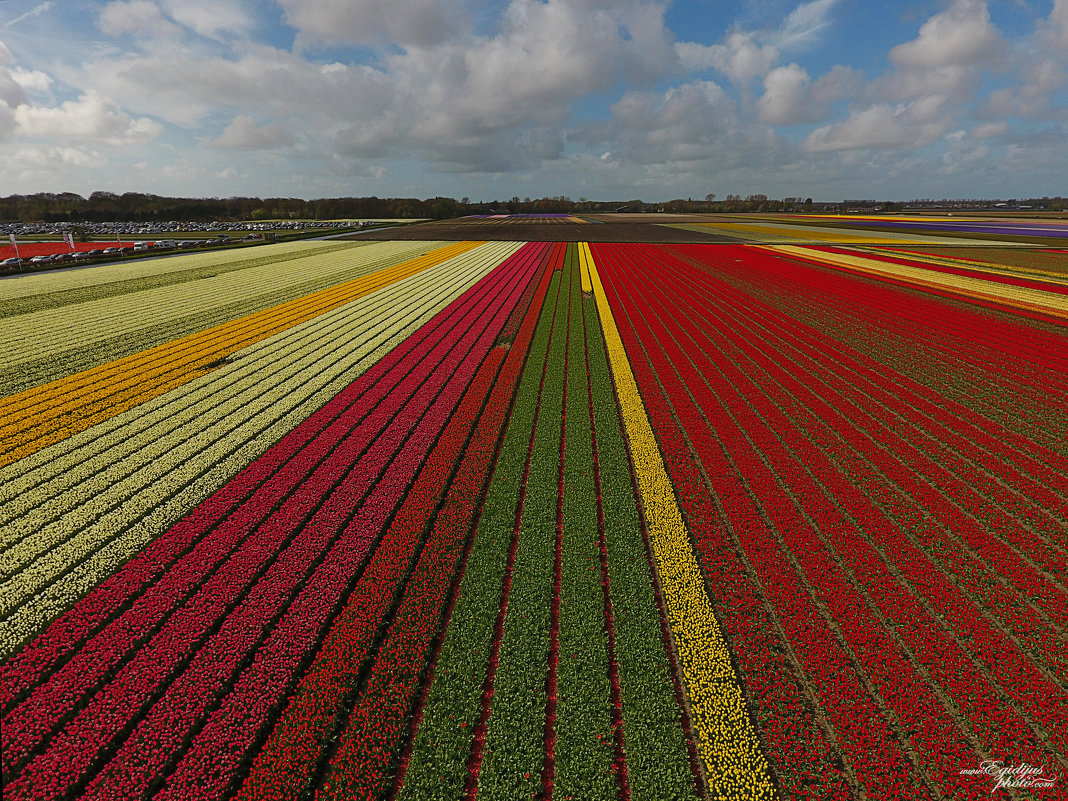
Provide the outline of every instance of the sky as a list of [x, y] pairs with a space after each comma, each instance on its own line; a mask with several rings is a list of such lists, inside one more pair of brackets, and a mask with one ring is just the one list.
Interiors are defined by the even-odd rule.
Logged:
[[0, 0], [0, 196], [44, 192], [132, 191], [183, 197], [468, 197], [473, 201], [545, 196], [650, 201], [732, 194], [816, 199], [1017, 198], [1068, 195], [1068, 0], [389, 0]]

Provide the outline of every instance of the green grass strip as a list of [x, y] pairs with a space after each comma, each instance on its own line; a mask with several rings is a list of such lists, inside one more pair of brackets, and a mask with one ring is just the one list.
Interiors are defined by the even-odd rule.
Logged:
[[561, 275], [554, 274], [530, 349], [497, 462], [447, 630], [403, 782], [397, 796], [400, 801], [458, 799], [463, 796], [475, 729], [479, 721], [484, 685], [500, 606], [507, 562], [539, 400], [543, 369], [552, 334]]
[[611, 713], [612, 706], [607, 631], [602, 584], [596, 485], [585, 350], [586, 346], [576, 246], [570, 245], [565, 269], [572, 273], [565, 429], [562, 551], [558, 640], [556, 731], [553, 793], [555, 798], [617, 799], [618, 791], [613, 770], [614, 748]]
[[563, 269], [557, 305], [555, 331], [550, 346], [528, 474], [525, 499], [485, 741], [478, 786], [479, 801], [510, 801], [534, 796], [541, 784], [541, 774], [545, 758], [546, 686], [548, 672], [559, 489], [559, 462], [565, 379], [566, 337], [573, 271]]
[[594, 299], [582, 300], [587, 330], [589, 364], [609, 571], [609, 591], [615, 623], [615, 652], [620, 688], [623, 725], [623, 742], [632, 801], [669, 801], [698, 798], [671, 674], [671, 666], [663, 641], [650, 570], [635, 499], [597, 307]]

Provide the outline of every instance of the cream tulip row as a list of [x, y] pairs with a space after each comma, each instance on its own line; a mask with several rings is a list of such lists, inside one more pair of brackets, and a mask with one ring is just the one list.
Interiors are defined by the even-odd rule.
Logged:
[[318, 255], [313, 251], [303, 257], [231, 272], [211, 278], [138, 291], [123, 295], [120, 303], [112, 296], [0, 320], [0, 369], [10, 368], [21, 363], [56, 357], [68, 350], [106, 341], [120, 335], [135, 336], [156, 326], [204, 311], [314, 280], [343, 275], [345, 280], [374, 272], [432, 248], [437, 244], [383, 242], [380, 247], [354, 244], [352, 248]]
[[580, 258], [596, 300], [623, 421], [629, 443], [656, 568], [665, 603], [670, 630], [687, 691], [698, 750], [704, 764], [711, 797], [723, 799], [771, 799], [776, 797], [769, 770], [747, 710], [739, 679], [734, 670], [724, 637], [717, 621], [689, 540], [689, 536], [623, 345], [605, 291], [587, 243], [580, 244]]
[[[13, 465], [3, 472], [12, 472], [33, 461], [31, 469], [10, 484], [29, 485], [44, 478], [53, 489], [70, 482], [73, 470], [81, 479], [71, 492], [60, 493], [53, 507], [29, 508], [12, 496], [1, 509], [13, 503], [23, 508], [24, 534], [38, 528], [42, 536], [31, 534], [24, 552], [5, 553], [4, 573], [11, 577], [0, 588], [0, 654], [7, 655], [237, 473], [310, 414], [516, 249], [514, 244], [480, 247], [481, 259], [461, 257], [397, 285], [398, 290], [367, 304], [361, 301], [301, 327], [301, 336], [280, 335], [246, 350], [237, 363]], [[36, 551], [38, 557], [12, 574], [7, 559]], [[383, 325], [384, 312], [408, 307]], [[325, 369], [331, 353], [344, 352], [341, 359]], [[57, 469], [49, 465], [49, 456], [56, 457]], [[47, 497], [48, 488], [32, 494]]]
[[[283, 379], [277, 368], [280, 349], [288, 347], [320, 348], [325, 354], [337, 350], [338, 345], [323, 337], [339, 325], [346, 332], [362, 315], [367, 322], [349, 335], [362, 338], [373, 334], [376, 317], [390, 312], [402, 299], [424, 296], [431, 301], [422, 280], [443, 281], [451, 275], [462, 285], [469, 277], [459, 274], [466, 261], [452, 260], [409, 278], [252, 345], [234, 354], [229, 364], [197, 378], [168, 395], [145, 402], [118, 419], [108, 419], [37, 454], [33, 454], [0, 471], [0, 476], [9, 476], [0, 489], [0, 546], [8, 546], [21, 537], [7, 524], [34, 511], [43, 515], [46, 509], [65, 511], [64, 500], [78, 481], [102, 471], [105, 465], [120, 461], [131, 470], [144, 460], [144, 451], [183, 426], [184, 416], [204, 414], [218, 417], [217, 405], [236, 391], [229, 386], [269, 366], [274, 381]], [[126, 439], [118, 443], [116, 453], [95, 450], [94, 439], [111, 435], [119, 427]], [[162, 424], [158, 409], [167, 409], [174, 419]], [[33, 525], [41, 526], [54, 518], [41, 516]], [[447, 294], [456, 290], [445, 285], [440, 290]], [[40, 505], [40, 497], [49, 498], [47, 505]]]
[[[358, 322], [380, 320], [384, 314], [413, 301], [430, 302], [420, 296], [426, 288], [413, 284], [368, 297], [370, 301], [353, 303], [245, 349], [234, 362], [168, 394], [164, 407], [170, 416], [160, 419], [152, 401], [138, 406], [122, 429], [123, 439], [113, 448], [98, 452], [96, 443], [86, 443], [58, 459], [43, 463], [31, 457], [15, 463], [16, 468], [40, 463], [53, 477], [42, 486], [33, 470], [12, 481], [2, 492], [3, 500], [11, 499], [0, 508], [0, 523], [5, 526], [0, 538], [0, 578], [19, 571], [39, 551], [56, 544], [55, 532], [45, 528], [65, 513], [90, 500], [101, 501], [103, 492], [114, 497], [114, 504], [128, 502], [127, 479], [138, 470], [163, 471], [170, 468], [169, 460], [159, 458], [183, 448], [198, 448], [203, 437], [215, 439], [226, 435], [226, 429], [257, 414], [271, 416], [274, 411], [261, 393], [271, 385], [286, 381], [297, 391], [335, 354], [363, 346], [362, 341], [375, 334], [373, 328]], [[103, 437], [114, 429], [107, 421], [89, 430]], [[81, 530], [88, 521], [78, 519], [71, 531]], [[187, 428], [195, 419], [197, 431]]]

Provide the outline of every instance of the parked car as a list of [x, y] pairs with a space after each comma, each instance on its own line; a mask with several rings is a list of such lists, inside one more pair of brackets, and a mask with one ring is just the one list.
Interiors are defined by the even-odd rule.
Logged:
[[0, 262], [0, 269], [12, 269], [21, 267], [23, 263], [23, 259], [16, 257], [10, 257]]

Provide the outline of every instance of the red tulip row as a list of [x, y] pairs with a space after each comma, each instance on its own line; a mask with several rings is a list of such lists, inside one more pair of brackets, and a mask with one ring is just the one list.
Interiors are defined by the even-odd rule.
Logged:
[[[754, 440], [762, 440], [766, 443], [760, 452], [768, 459], [779, 458], [775, 466], [785, 484], [805, 508], [805, 513], [825, 531], [834, 531], [836, 543], [843, 535], [857, 532], [848, 518], [843, 519], [830, 500], [839, 496], [833, 491], [822, 497], [820, 488], [800, 465], [804, 465], [822, 480], [838, 478], [837, 470], [821, 471], [821, 456], [781, 413], [778, 407], [760, 397], [761, 386], [749, 380], [749, 370], [740, 371], [734, 366], [735, 373], [726, 387], [736, 386], [737, 390], [759, 414], [746, 429]], [[924, 732], [924, 742], [913, 746], [939, 766], [931, 771], [939, 774], [945, 792], [960, 793], [961, 778], [957, 762], [968, 755], [953, 722], [939, 708], [937, 699], [924, 687], [922, 677], [913, 674], [903, 686], [911, 689], [912, 681], [917, 683], [919, 700], [883, 690], [900, 721], [907, 721], [910, 729]], [[879, 624], [869, 618], [865, 627], [857, 624], [867, 616], [849, 614], [851, 601], [839, 623], [844, 634], [855, 633], [851, 640], [869, 650], [882, 637], [882, 650], [867, 661], [869, 671], [886, 687], [913, 673], [910, 658], [879, 632]], [[836, 569], [843, 558], [848, 561], [853, 555], [850, 550], [841, 549], [843, 556], [828, 556], [815, 551], [793, 547], [807, 573], [822, 557], [826, 562], [823, 574], [809, 581], [818, 593], [843, 582]], [[994, 752], [1001, 753], [1008, 744], [1035, 748], [1034, 736], [1011, 708], [1007, 710], [1010, 720], [999, 720], [1000, 742], [994, 745]], [[804, 460], [785, 452], [772, 438], [772, 431], [782, 439], [792, 438], [794, 455], [808, 445]], [[736, 338], [743, 320], [739, 319], [719, 323], [731, 326], [732, 339]], [[701, 321], [700, 332], [716, 331], [716, 326], [710, 321]], [[699, 294], [692, 285], [686, 285], [687, 298]], [[769, 398], [787, 407], [791, 398]], [[984, 717], [998, 710], [987, 708], [976, 710]], [[756, 336], [745, 336], [745, 346], [760, 340]], [[927, 668], [939, 670], [941, 662], [928, 661]], [[846, 597], [849, 589], [843, 589], [838, 597]], [[887, 666], [894, 666], [893, 672], [887, 672]], [[725, 362], [716, 361], [722, 369]], [[838, 489], [846, 482], [838, 481]]]
[[[932, 472], [937, 484], [953, 496], [954, 501], [982, 516], [989, 532], [1010, 539], [1017, 548], [1050, 574], [1059, 576], [1068, 570], [1068, 554], [1059, 542], [1065, 522], [1061, 515], [1068, 515], [1068, 506], [1052, 490], [1011, 468], [1012, 449], [1006, 448], [997, 437], [976, 432], [974, 437], [992, 452], [984, 451], [973, 440], [950, 428], [953, 421], [939, 407], [892, 383], [886, 375], [860, 362], [827, 337], [813, 337], [802, 331], [798, 346], [822, 354], [833, 352], [839, 369], [829, 374], [826, 380], [832, 382], [857, 405], [879, 420], [878, 425], [890, 428], [907, 443], [909, 453], [927, 461], [927, 470]], [[1039, 594], [1047, 602], [1047, 612], [1063, 618], [1063, 599], [1050, 600]], [[1004, 553], [999, 557], [1017, 563], [1013, 570], [1019, 575], [1030, 573], [1029, 565], [1020, 566], [1014, 553]], [[971, 487], [978, 485], [985, 499]], [[1003, 454], [1006, 461], [996, 459]]]
[[[320, 462], [276, 508], [258, 492], [225, 522], [233, 526], [271, 511], [269, 519], [253, 523], [255, 532], [182, 608], [177, 605], [155, 585], [130, 612], [148, 611], [140, 627], [152, 629], [153, 617], [171, 613], [146, 646], [140, 648], [125, 665], [103, 665], [99, 653], [121, 653], [123, 647], [103, 634], [96, 654], [97, 674], [87, 671], [72, 676], [77, 657], [5, 720], [5, 763], [11, 764], [36, 750], [36, 738], [47, 736], [52, 719], [64, 727], [8, 786], [10, 795], [39, 790], [34, 780], [46, 781], [51, 788], [78, 781], [121, 745], [124, 735], [136, 733], [113, 764], [119, 770], [102, 774], [92, 786], [108, 796], [120, 791], [139, 794], [173, 755], [166, 750], [189, 740], [188, 727], [197, 726], [219, 692], [250, 658], [264, 632], [278, 626], [262, 653], [286, 647], [288, 634], [303, 646], [335, 609], [352, 574], [360, 567], [391, 507], [399, 502], [407, 485], [475, 369], [488, 350], [523, 289], [514, 264], [497, 270], [468, 293], [469, 307], [454, 329], [428, 350], [428, 357], [399, 386], [410, 385], [414, 392], [395, 391]], [[308, 448], [293, 460], [308, 470]], [[371, 493], [360, 517], [351, 513]], [[134, 728], [149, 703], [152, 709], [134, 733]], [[486, 328], [489, 315], [499, 316], [492, 330]], [[341, 433], [328, 428], [329, 435], [336, 443]], [[121, 782], [117, 788], [102, 783], [113, 778]], [[487, 313], [487, 292], [494, 302]]]
[[[823, 798], [850, 798], [856, 783], [840, 759], [835, 735], [816, 716], [814, 691], [779, 622], [766, 603], [765, 589], [743, 547], [750, 531], [766, 526], [737, 476], [727, 467], [707, 431], [692, 444], [703, 443], [704, 454], [690, 450], [677, 408], [672, 402], [673, 372], [656, 370], [662, 361], [654, 349], [644, 350], [636, 328], [642, 321], [616, 291], [619, 279], [633, 268], [625, 259], [626, 249], [593, 244], [593, 252], [652, 425], [657, 436], [705, 574], [710, 593], [739, 664], [754, 715], [767, 744], [768, 757], [786, 795], [802, 797], [816, 787]], [[717, 482], [714, 495], [706, 479]]]
[[[737, 277], [750, 291], [760, 288], [771, 298], [807, 297], [804, 314], [816, 317], [825, 328], [839, 329], [851, 319], [857, 345], [871, 348], [887, 340], [908, 353], [923, 352], [925, 359], [911, 358], [911, 365], [926, 372], [932, 380], [944, 380], [944, 375], [930, 374], [929, 365], [940, 363], [950, 367], [953, 377], [968, 378], [977, 393], [990, 386], [1000, 386], [1023, 413], [1032, 404], [1053, 411], [1060, 401], [1062, 408], [1068, 397], [1068, 363], [1061, 339], [1042, 330], [967, 307], [961, 308], [920, 293], [815, 266], [800, 260], [770, 257], [749, 249], [733, 249], [717, 262], [720, 273]], [[1065, 458], [1046, 449], [1031, 453], [1038, 478], [1049, 475], [1051, 465], [1063, 484], [1068, 468]], [[952, 402], [944, 410], [969, 425], [983, 429], [990, 421]], [[940, 393], [910, 380], [907, 389], [930, 400], [939, 397]], [[1008, 443], [1015, 448], [1033, 448], [1024, 438], [1012, 437]], [[755, 260], [762, 266], [755, 274], [744, 266]], [[699, 249], [680, 247], [679, 251], [693, 255], [704, 252]]]
[[[759, 289], [766, 298], [801, 296], [812, 299], [808, 307], [822, 318], [854, 315], [858, 318], [857, 343], [872, 339], [877, 330], [879, 339], [890, 338], [900, 347], [926, 356], [914, 359], [920, 368], [937, 356], [957, 372], [973, 371], [977, 383], [1001, 382], [1015, 394], [1049, 406], [1050, 398], [1068, 399], [1068, 356], [1063, 351], [1063, 338], [1049, 331], [916, 292], [846, 274], [803, 261], [744, 248], [726, 250], [717, 261], [717, 273], [735, 278], [749, 292]], [[1055, 473], [1068, 474], [1068, 460], [1050, 451], [1033, 452], [1033, 442], [1014, 436], [1006, 444], [1027, 454], [1029, 466], [1048, 476], [1050, 457]], [[988, 428], [991, 421], [953, 402], [942, 411], [969, 427]], [[908, 391], [926, 399], [945, 402], [941, 393], [915, 381], [905, 380]], [[708, 252], [691, 246], [679, 246], [678, 251], [702, 260]], [[749, 264], [759, 265], [759, 272], [746, 268]]]
[[[529, 282], [535, 289], [511, 352], [498, 347], [491, 351], [394, 520], [376, 556], [339, 617], [264, 746], [260, 750], [238, 797], [244, 799], [298, 796], [308, 791], [322, 758], [322, 750], [338, 731], [347, 695], [352, 692], [371, 643], [369, 621], [381, 619], [385, 605], [394, 595], [382, 589], [402, 587], [399, 603], [340, 737], [338, 749], [322, 793], [339, 786], [347, 797], [371, 797], [389, 782], [393, 761], [426, 659], [475, 511], [471, 499], [479, 496], [549, 279], [544, 266], [552, 249], [538, 246], [531, 252], [541, 276]], [[399, 579], [417, 557], [416, 564], [405, 584]], [[431, 529], [420, 552], [417, 547], [429, 525]]]
[[[945, 610], [955, 609], [954, 624], [975, 658], [982, 661], [1000, 686], [1000, 690], [1028, 709], [1028, 714], [1038, 718], [1056, 740], [1064, 741], [1063, 705], [1057, 699], [1063, 696], [1056, 686], [1021, 650], [1017, 644], [1000, 632], [995, 632], [972, 601], [962, 599], [953, 604], [947, 604], [943, 588], [939, 587], [937, 593], [942, 596], [935, 608], [950, 616]], [[982, 566], [972, 555], [957, 548], [945, 556], [946, 535], [928, 520], [924, 520], [924, 510], [913, 501], [900, 497], [883, 506], [890, 508], [898, 528], [904, 528], [908, 521], [914, 522], [913, 536], [933, 552], [941, 551], [942, 570], [957, 570], [958, 566], [971, 560], [979, 570]], [[838, 439], [844, 434], [857, 451], [870, 446], [864, 438], [852, 439], [852, 423], [844, 418], [835, 420], [844, 404], [832, 403], [824, 406], [815, 419], [825, 427], [829, 421], [834, 429], [833, 438]], [[869, 487], [879, 487], [883, 477], [867, 477], [871, 472], [871, 461], [880, 455], [876, 452], [847, 462], [842, 470], [870, 493]], [[918, 588], [921, 597], [930, 597], [937, 592], [929, 584], [942, 575], [924, 556], [927, 566], [916, 571], [917, 565], [910, 565], [911, 579]], [[908, 553], [916, 547], [906, 541], [895, 543], [887, 548], [887, 554]], [[1043, 628], [1038, 631], [1048, 644], [1051, 653], [1056, 653], [1057, 646], [1049, 631]], [[974, 721], [983, 725], [989, 716], [989, 710], [981, 710]], [[975, 575], [959, 575], [967, 588]], [[799, 398], [808, 389], [798, 384], [794, 391]], [[973, 597], [982, 597], [981, 593], [973, 591]], [[1054, 700], [1044, 702], [1046, 696]]]
[[[845, 650], [797, 570], [789, 540], [803, 524], [789, 496], [776, 485], [758, 451], [747, 442], [745, 421], [722, 409], [722, 401], [711, 392], [665, 326], [655, 305], [666, 295], [665, 303], [682, 303], [680, 296], [665, 287], [666, 275], [630, 248], [616, 274], [609, 273], [613, 289], [631, 311], [631, 322], [642, 345], [647, 348], [658, 378], [673, 401], [674, 408], [714, 484], [733, 472], [735, 481], [744, 476], [748, 500], [726, 497], [723, 503], [789, 638], [819, 696], [820, 701], [839, 736], [839, 744], [867, 792], [878, 790], [900, 798], [923, 798], [929, 796], [913, 771], [893, 729], [868, 691], [865, 674]], [[660, 291], [655, 291], [651, 279], [655, 270]]]
[[[923, 328], [915, 329], [918, 320], [913, 317], [917, 307], [925, 310], [933, 316], [920, 318], [938, 333], [952, 333], [955, 339], [978, 347], [969, 362], [985, 363], [992, 368], [1018, 374], [1025, 388], [1040, 387], [1063, 393], [1068, 389], [1068, 384], [1063, 375], [1037, 373], [1029, 376], [1025, 366], [1033, 363], [1050, 367], [1065, 366], [1066, 361], [1063, 349], [1057, 346], [1058, 335], [1048, 328], [1028, 325], [1017, 311], [1003, 311], [998, 314], [975, 308], [973, 302], [952, 298], [947, 301], [911, 286], [906, 288], [868, 277], [859, 283], [853, 274], [839, 266], [820, 261], [817, 249], [813, 249], [811, 260], [794, 253], [799, 264], [808, 261], [818, 266], [824, 281], [834, 281], [830, 275], [836, 272], [839, 281], [867, 284], [864, 289], [852, 289], [862, 296], [872, 293], [890, 304], [881, 313], [906, 311], [910, 319], [899, 321], [898, 327], [911, 328], [927, 333]], [[969, 319], [974, 324], [976, 318], [984, 319], [981, 328], [969, 330]], [[875, 256], [865, 252], [864, 256], [890, 262], [892, 258], [883, 254]], [[1000, 353], [1012, 360], [1000, 365], [994, 355]], [[911, 262], [911, 266], [928, 269], [930, 265]]]
[[[669, 286], [659, 308], [652, 312], [634, 300], [635, 307], [662, 316], [658, 347], [676, 351], [672, 362], [657, 371], [681, 416], [688, 391], [706, 417], [733, 394], [736, 398], [726, 418], [718, 418], [709, 424], [721, 438], [736, 426], [741, 435], [728, 450], [735, 462], [755, 452], [762, 456], [739, 467], [754, 489], [763, 486], [769, 500], [761, 506], [777, 526], [788, 553], [805, 554], [795, 562], [810, 576], [823, 558], [823, 571], [806, 582], [833, 614], [835, 599], [847, 598], [851, 591], [836, 574], [835, 566], [862, 553], [858, 531], [904, 539], [828, 460], [779, 411], [796, 416], [806, 404], [829, 416], [850, 404], [838, 402], [816, 406], [810, 399], [819, 382], [797, 380], [799, 366], [816, 370], [794, 351], [787, 362], [779, 353], [785, 340], [772, 340], [766, 332], [777, 324], [772, 315], [741, 293], [704, 275], [687, 275], [685, 265], [674, 262], [634, 292], [634, 297], [656, 298], [653, 287]], [[1035, 737], [998, 687], [993, 687], [928, 613], [924, 624], [934, 641], [925, 643], [909, 635], [908, 647], [924, 657], [925, 667], [938, 677], [948, 693], [965, 691], [963, 702], [953, 696], [968, 715], [968, 726], [982, 732], [996, 754], [1008, 744], [1035, 746]], [[940, 766], [929, 768], [946, 791], [960, 783], [959, 767], [942, 757], [965, 747], [946, 712], [933, 715], [939, 700], [924, 688], [917, 694], [908, 683], [897, 691], [881, 690], [899, 720], [911, 720], [925, 743], [916, 749]], [[836, 623], [845, 642], [857, 643], [869, 673], [887, 688], [905, 674], [911, 657], [886, 633], [879, 634], [879, 620], [866, 615], [853, 619], [850, 609], [863, 610], [863, 601], [842, 604]], [[1056, 733], [1056, 718], [1064, 715], [1063, 691], [1024, 669], [1022, 675], [1013, 669], [1021, 663], [1020, 656], [999, 668], [994, 660], [987, 668], [1013, 688], [1019, 680], [1053, 699], [1051, 716], [1036, 709], [1040, 695], [1027, 692], [1028, 712], [1041, 714], [1050, 733]], [[849, 534], [855, 545], [828, 556], [812, 550], [814, 538], [791, 539], [806, 531], [833, 531], [835, 540]], [[883, 603], [878, 611], [897, 626], [909, 625], [895, 606], [912, 599], [883, 568], [884, 593], [897, 585], [894, 604]], [[868, 549], [868, 564], [853, 570], [856, 576], [870, 576], [882, 560]], [[900, 541], [885, 548], [886, 559], [916, 551], [915, 547]], [[641, 274], [648, 275], [657, 256], [650, 250], [641, 263]], [[959, 675], [945, 668], [944, 653], [954, 653]], [[851, 500], [850, 514], [860, 530], [835, 507]], [[688, 377], [686, 384], [670, 386], [674, 369]], [[701, 452], [710, 478], [720, 472]], [[978, 609], [970, 608], [980, 631], [986, 629]], [[784, 452], [771, 433], [788, 442], [793, 454]], [[695, 424], [694, 445], [700, 450], [701, 424]], [[776, 394], [774, 380], [794, 394]], [[854, 422], [842, 420], [833, 430], [849, 429]], [[811, 475], [828, 488], [822, 496]], [[946, 737], [956, 740], [956, 749], [946, 749]], [[834, 586], [841, 592], [837, 597], [827, 595]], [[894, 672], [885, 671], [886, 663], [897, 666]], [[881, 651], [870, 651], [882, 639]], [[803, 518], [789, 511], [799, 507]], [[711, 383], [717, 394], [707, 394]], [[691, 307], [688, 298], [700, 298]], [[922, 689], [922, 676], [914, 679]], [[684, 314], [694, 322], [682, 322]]]
[[[1039, 573], [1015, 551], [1004, 546], [995, 536], [999, 533], [1023, 542], [1023, 553], [1032, 561], [1041, 562], [1045, 553], [1051, 561], [1060, 560], [1059, 554], [998, 509], [977, 496], [968, 486], [948, 475], [938, 462], [915, 451], [901, 436], [910, 432], [901, 422], [911, 410], [899, 407], [896, 417], [885, 415], [883, 423], [867, 415], [868, 409], [880, 409], [868, 399], [883, 391], [875, 384], [889, 380], [871, 371], [856, 373], [852, 383], [843, 380], [836, 373], [848, 373], [849, 356], [840, 356], [837, 364], [846, 369], [826, 370], [818, 361], [842, 352], [833, 342], [820, 342], [794, 358], [807, 367], [818, 380], [838, 391], [831, 414], [850, 421], [844, 424], [848, 432], [867, 430], [870, 439], [859, 437], [859, 447], [868, 450], [868, 458], [920, 502], [921, 507], [943, 525], [947, 531], [957, 532], [964, 538], [966, 549], [951, 564], [972, 564], [980, 577], [995, 571], [1011, 578], [1016, 585], [1025, 589], [1028, 597], [1022, 598], [1000, 584], [995, 576], [986, 577], [986, 583], [1002, 599], [997, 606], [1043, 657], [1059, 663], [1065, 658], [1048, 624], [1033, 608], [1036, 604], [1058, 621], [1064, 616], [1064, 591], [1047, 576]], [[982, 530], [971, 516], [985, 510], [990, 515], [999, 516], [998, 526]], [[960, 493], [948, 503], [931, 488], [933, 484]], [[893, 406], [894, 397], [884, 392], [886, 406]], [[871, 439], [882, 444], [881, 448], [871, 447]], [[1051, 569], [1054, 576], [1060, 573], [1060, 566]], [[1002, 481], [1009, 482], [1010, 476], [1001, 476]], [[858, 392], [857, 386], [863, 387], [867, 393]], [[971, 551], [987, 558], [978, 559]]]
[[416, 714], [418, 726], [410, 751], [401, 759], [398, 799], [456, 799], [469, 793], [477, 784], [477, 771], [494, 684], [505, 614], [509, 609], [519, 530], [529, 486], [528, 472], [551, 341], [558, 335], [556, 323], [561, 321], [566, 331], [566, 320], [559, 315], [561, 275], [555, 266], [564, 259], [565, 246], [557, 245], [550, 263], [551, 282], [529, 349], [469, 551], [465, 557], [441, 649], [432, 666], [427, 690]]
[[[1050, 561], [1045, 567], [1053, 574], [1064, 572], [1065, 556], [1007, 516], [1004, 511], [987, 502], [942, 466], [957, 457], [955, 451], [977, 453], [974, 445], [936, 419], [932, 420], [917, 412], [925, 404], [906, 405], [912, 399], [906, 391], [895, 389], [892, 378], [858, 363], [846, 349], [826, 337], [816, 338], [791, 331], [784, 336], [792, 337], [805, 352], [834, 357], [837, 370], [824, 372], [822, 380], [831, 385], [854, 406], [880, 430], [889, 431], [898, 438], [893, 451], [920, 475], [925, 474], [958, 504], [994, 518], [990, 531], [1014, 538], [1025, 553]], [[1018, 473], [1002, 466], [993, 477], [1009, 485], [1010, 493], [1018, 482]], [[998, 558], [1014, 563], [1013, 571], [1018, 575], [1028, 573], [1029, 566], [1021, 564], [1013, 553], [1001, 553]], [[1035, 518], [1045, 517], [1051, 532], [1058, 522], [1038, 507]], [[1050, 606], [1058, 616], [1063, 615], [1063, 602], [1057, 601], [1061, 609]], [[921, 432], [909, 423], [914, 420], [927, 430]], [[990, 446], [999, 451], [1006, 451], [995, 440]], [[973, 531], [975, 524], [968, 520], [963, 524]], [[974, 464], [971, 472], [982, 472]], [[930, 451], [930, 456], [919, 449]]]
[[[804, 355], [794, 354], [794, 361], [789, 370], [784, 373], [786, 381], [791, 383], [795, 399], [791, 407], [797, 407], [796, 398], [813, 397], [813, 407], [819, 410], [818, 419], [830, 422], [837, 437], [845, 437], [864, 458], [860, 463], [875, 464], [882, 458], [885, 468], [903, 478], [909, 478], [908, 471], [899, 467], [895, 469], [891, 461], [887, 461], [883, 451], [871, 447], [871, 439], [857, 436], [854, 429], [858, 427], [855, 416], [848, 414], [850, 405], [837, 398], [827, 403], [812, 394], [812, 387], [819, 385], [811, 381], [802, 382], [797, 380], [798, 366], [804, 366], [819, 375], [819, 366], [817, 362], [827, 350], [827, 346], [812, 352], [812, 358], [806, 362]], [[761, 313], [755, 308], [749, 308], [745, 319], [738, 322], [746, 336], [738, 338], [739, 342], [748, 343], [759, 336], [755, 332], [744, 332], [744, 327], [750, 319], [759, 319]], [[983, 564], [968, 553], [958, 550], [954, 552], [954, 558], [946, 560], [948, 569], [955, 569], [958, 563], [972, 561], [981, 569]], [[832, 383], [834, 377], [824, 370], [821, 378], [828, 384]], [[743, 302], [744, 298], [740, 293], [733, 293], [732, 302], [737, 303]], [[1056, 653], [1057, 644], [1047, 637], [1050, 653]], [[902, 507], [900, 501], [896, 506], [899, 513]], [[1049, 635], [1048, 631], [1040, 630], [1041, 635]], [[922, 510], [922, 506], [916, 506], [912, 503], [917, 510]], [[859, 468], [851, 466], [849, 470], [854, 471]]]

